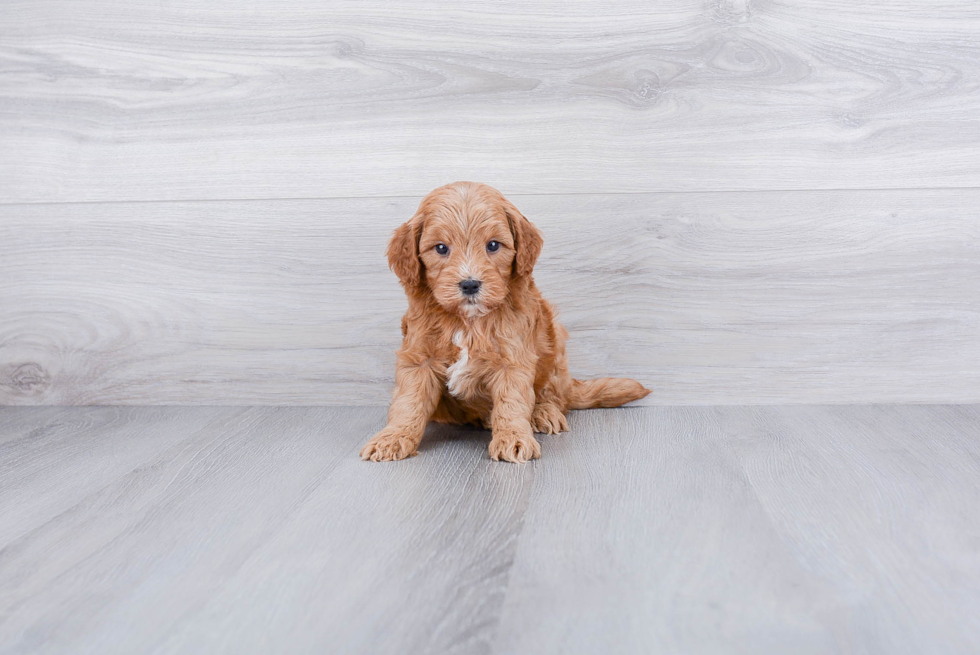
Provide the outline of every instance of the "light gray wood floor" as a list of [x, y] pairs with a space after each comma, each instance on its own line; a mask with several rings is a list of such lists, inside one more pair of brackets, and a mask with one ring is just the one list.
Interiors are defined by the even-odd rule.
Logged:
[[433, 425], [417, 459], [374, 465], [357, 460], [357, 449], [384, 421], [384, 408], [27, 407], [0, 409], [0, 644], [3, 653], [249, 653], [254, 652], [467, 653], [724, 652], [769, 653], [968, 653], [980, 647], [980, 406], [643, 407], [573, 413], [571, 434], [543, 438], [544, 456], [532, 465], [516, 466], [488, 461], [483, 431]]

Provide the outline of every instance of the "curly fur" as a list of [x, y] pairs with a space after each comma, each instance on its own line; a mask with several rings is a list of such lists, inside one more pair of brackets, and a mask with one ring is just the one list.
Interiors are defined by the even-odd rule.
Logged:
[[[495, 189], [478, 183], [458, 182], [435, 189], [423, 199], [414, 217], [396, 229], [387, 249], [388, 262], [404, 287], [410, 305], [402, 320], [403, 345], [397, 353], [395, 380], [387, 426], [363, 447], [360, 458], [375, 461], [396, 460], [414, 455], [429, 420], [474, 424], [492, 429], [490, 458], [520, 463], [540, 456], [541, 449], [532, 432], [552, 433], [568, 430], [567, 410], [616, 406], [645, 397], [650, 391], [634, 380], [613, 378], [583, 381], [570, 378], [565, 352], [566, 330], [555, 320], [555, 312], [536, 287], [531, 274], [544, 242], [538, 229]], [[458, 285], [468, 278], [482, 283], [476, 296], [466, 296]], [[486, 246], [496, 240], [500, 249], [491, 253]], [[444, 255], [435, 251], [438, 243], [449, 247]]]

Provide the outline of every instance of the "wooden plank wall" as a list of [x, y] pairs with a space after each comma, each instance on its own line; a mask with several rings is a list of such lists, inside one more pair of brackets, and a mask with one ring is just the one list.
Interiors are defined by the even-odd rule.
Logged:
[[387, 237], [432, 187], [461, 178], [487, 182], [510, 196], [545, 233], [546, 245], [535, 276], [570, 328], [572, 370], [579, 376], [634, 375], [656, 390], [644, 403], [980, 402], [980, 38], [980, 6], [967, 0], [864, 2], [816, 0], [807, 3], [741, 0], [604, 3], [567, 0], [409, 3], [228, 0], [170, 2], [10, 0], [0, 18], [0, 404], [377, 404], [386, 402], [404, 299], [382, 256]]

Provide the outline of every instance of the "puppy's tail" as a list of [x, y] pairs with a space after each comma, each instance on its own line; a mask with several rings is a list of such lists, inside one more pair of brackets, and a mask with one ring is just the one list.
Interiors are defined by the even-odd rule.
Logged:
[[590, 380], [579, 380], [573, 379], [569, 399], [569, 409], [606, 408], [617, 407], [629, 402], [640, 399], [648, 395], [651, 391], [635, 380], [623, 378], [602, 378]]

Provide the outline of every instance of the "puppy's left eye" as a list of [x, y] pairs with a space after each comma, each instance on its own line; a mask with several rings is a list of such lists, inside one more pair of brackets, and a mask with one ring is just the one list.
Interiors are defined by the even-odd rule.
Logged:
[[494, 240], [493, 240], [488, 243], [486, 248], [488, 252], [494, 252], [498, 251], [500, 247], [500, 243]]

